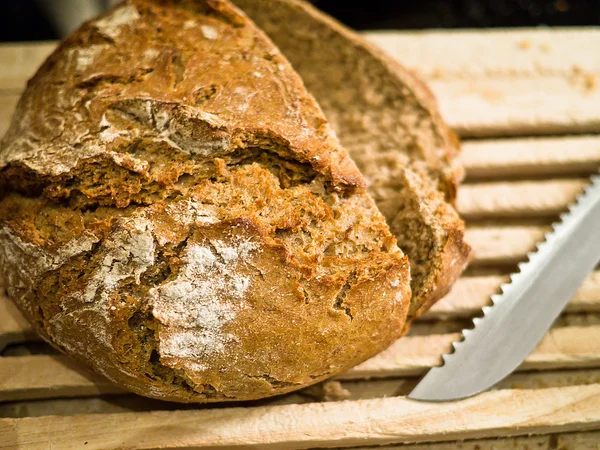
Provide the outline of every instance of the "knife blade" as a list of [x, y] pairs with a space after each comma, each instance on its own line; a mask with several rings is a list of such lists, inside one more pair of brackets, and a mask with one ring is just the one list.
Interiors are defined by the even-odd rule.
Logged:
[[464, 340], [454, 343], [454, 352], [443, 356], [444, 365], [431, 369], [409, 395], [411, 399], [427, 401], [448, 401], [468, 397], [488, 389], [514, 371], [536, 346], [589, 274], [600, 263], [600, 174], [592, 177], [592, 182], [578, 199], [553, 227], [553, 231], [546, 235], [545, 241], [537, 245], [537, 251], [529, 253], [527, 262], [519, 264], [520, 271], [511, 276], [511, 282], [502, 286], [502, 293], [491, 297], [493, 305], [484, 307], [482, 317], [473, 319], [474, 328], [463, 331]]

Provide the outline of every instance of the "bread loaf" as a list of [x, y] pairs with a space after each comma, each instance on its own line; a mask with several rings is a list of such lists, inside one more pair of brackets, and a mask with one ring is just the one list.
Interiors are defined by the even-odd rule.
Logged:
[[401, 335], [410, 300], [409, 265], [365, 188], [363, 178], [336, 139], [319, 108], [305, 90], [301, 80], [275, 46], [244, 15], [224, 0], [129, 0], [102, 16], [85, 24], [61, 44], [30, 81], [0, 147], [0, 270], [7, 291], [37, 330], [50, 343], [128, 389], [149, 397], [186, 402], [247, 400], [283, 393], [323, 380], [378, 353]]
[[269, 35], [302, 77], [310, 93], [316, 98], [343, 144], [367, 180], [370, 192], [398, 240], [399, 245], [410, 258], [413, 294], [409, 314], [411, 318], [420, 315], [445, 294], [464, 269], [469, 259], [470, 247], [464, 241], [464, 225], [453, 206], [458, 185], [464, 174], [455, 159], [459, 152], [459, 142], [441, 118], [434, 98], [424, 83], [381, 51], [370, 45], [360, 36], [301, 0], [232, 0], [240, 7]]

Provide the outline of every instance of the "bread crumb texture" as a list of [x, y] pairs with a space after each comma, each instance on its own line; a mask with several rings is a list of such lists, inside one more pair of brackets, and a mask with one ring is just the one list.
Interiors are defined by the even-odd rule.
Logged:
[[409, 264], [365, 189], [362, 176], [337, 141], [318, 106], [306, 92], [302, 82], [276, 48], [244, 15], [224, 0], [130, 0], [82, 26], [59, 46], [28, 84], [0, 150], [0, 269], [7, 291], [44, 339], [121, 385], [145, 396], [184, 402], [198, 402], [254, 399], [287, 392], [322, 380], [373, 356], [400, 336], [410, 302]]

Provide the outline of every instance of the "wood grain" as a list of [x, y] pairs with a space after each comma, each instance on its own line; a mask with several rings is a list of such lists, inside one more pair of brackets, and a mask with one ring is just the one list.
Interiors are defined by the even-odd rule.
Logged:
[[70, 449], [106, 449], [119, 448], [138, 449], [161, 448], [242, 448], [257, 444], [264, 449], [288, 449], [390, 444], [404, 442], [427, 442], [486, 437], [507, 436], [590, 430], [600, 427], [600, 384], [529, 390], [504, 390], [488, 392], [466, 400], [438, 404], [418, 402], [402, 397], [367, 400], [246, 408], [230, 408], [206, 410], [164, 411], [60, 417], [52, 416], [22, 419], [0, 419], [0, 433], [4, 438], [1, 449], [27, 448], [32, 450], [53, 448]]
[[564, 136], [566, 137], [511, 139], [501, 139], [465, 141], [459, 158], [467, 172], [467, 180], [482, 179], [489, 181], [504, 178], [554, 176], [562, 176], [578, 174], [587, 175], [596, 171], [600, 166], [600, 136]]

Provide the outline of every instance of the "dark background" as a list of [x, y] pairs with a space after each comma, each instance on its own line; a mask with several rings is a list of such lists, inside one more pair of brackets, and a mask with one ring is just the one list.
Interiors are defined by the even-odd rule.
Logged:
[[[370, 0], [366, 1], [350, 0], [314, 0], [319, 7], [348, 25], [358, 29], [378, 29], [391, 28], [410, 29], [433, 28], [533, 26], [539, 25], [566, 26], [600, 25], [600, 0], [428, 0], [414, 1]], [[19, 41], [57, 39], [58, 34], [39, 8], [34, 0], [0, 0], [0, 41]]]

